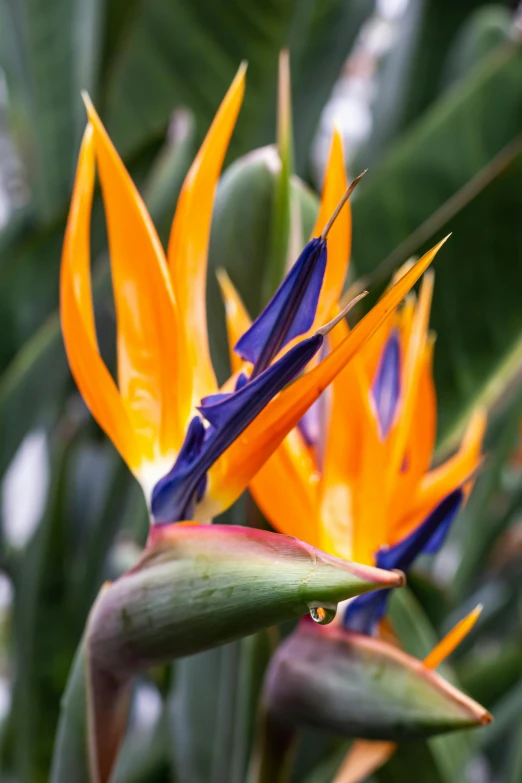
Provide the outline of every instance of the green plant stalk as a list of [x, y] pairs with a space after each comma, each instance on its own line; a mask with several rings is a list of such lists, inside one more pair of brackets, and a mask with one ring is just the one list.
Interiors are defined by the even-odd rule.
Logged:
[[279, 68], [278, 113], [277, 122], [277, 145], [281, 165], [278, 173], [274, 178], [274, 186], [273, 203], [271, 219], [271, 234], [270, 251], [266, 267], [263, 288], [263, 302], [267, 303], [283, 279], [287, 263], [291, 224], [291, 179], [293, 172], [293, 157], [291, 91], [289, 54], [287, 50], [280, 53]]

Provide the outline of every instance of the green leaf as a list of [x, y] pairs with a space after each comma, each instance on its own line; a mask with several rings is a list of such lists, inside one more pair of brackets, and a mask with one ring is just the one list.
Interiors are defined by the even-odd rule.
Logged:
[[170, 702], [170, 722], [174, 763], [180, 783], [244, 783], [263, 673], [273, 645], [270, 631], [263, 631], [240, 641], [182, 659], [175, 663], [175, 683]]
[[456, 665], [456, 671], [464, 689], [472, 695], [489, 709], [512, 689], [516, 686], [522, 676], [522, 640], [510, 641], [504, 640], [500, 650], [495, 650], [488, 654], [472, 656], [466, 656], [464, 660]]
[[60, 719], [57, 732], [50, 775], [50, 783], [66, 783], [73, 780], [77, 783], [89, 783], [90, 778], [88, 766], [87, 743], [87, 712], [85, 678], [85, 638], [83, 638], [77, 650], [64, 695], [62, 699]]
[[454, 442], [475, 403], [492, 403], [514, 375], [522, 351], [520, 337], [522, 321], [517, 292], [522, 284], [522, 273], [517, 260], [522, 252], [521, 233], [513, 230], [522, 205], [519, 184], [522, 173], [522, 83], [519, 77], [522, 60], [522, 52], [517, 45], [506, 45], [489, 57], [486, 62], [433, 107], [425, 117], [394, 147], [379, 168], [369, 173], [353, 205], [354, 225], [354, 259], [359, 273], [370, 274], [379, 260], [385, 258], [377, 273], [385, 277], [411, 255], [420, 253], [450, 231], [454, 231], [435, 264], [436, 284], [431, 323], [438, 335], [435, 357], [435, 379], [439, 397], [440, 431], [444, 439]]
[[92, 89], [95, 82], [99, 49], [97, 45], [100, 0], [85, 3], [80, 0], [59, 0], [50, 5], [43, 0], [22, 0], [15, 2], [3, 3], [0, 9], [0, 63], [6, 70], [11, 88], [17, 134], [22, 141], [21, 151], [32, 186], [35, 211], [41, 220], [48, 221], [61, 213], [70, 191], [81, 129], [85, 124], [85, 116], [80, 95], [82, 89]]
[[292, 115], [291, 104], [291, 78], [289, 56], [287, 50], [280, 53], [279, 66], [278, 112], [277, 123], [277, 145], [280, 167], [274, 178], [274, 190], [270, 230], [270, 253], [265, 262], [265, 268], [263, 294], [264, 304], [270, 300], [285, 274], [288, 257], [292, 218], [292, 194], [291, 181], [294, 167]]
[[495, 48], [510, 40], [514, 33], [515, 20], [511, 9], [499, 4], [488, 4], [475, 10], [467, 17], [449, 51], [444, 68], [443, 80], [446, 88], [450, 86], [471, 71], [475, 66], [488, 57]]
[[375, 6], [373, 0], [304, 0], [296, 4], [290, 37], [290, 48], [293, 78], [293, 110], [294, 114], [296, 171], [301, 174], [309, 169], [311, 145], [318, 128], [322, 110], [331, 96], [334, 86], [341, 75], [347, 59], [355, 43], [363, 25], [373, 14]]
[[73, 655], [81, 617], [75, 615], [65, 588], [68, 563], [66, 525], [63, 513], [63, 498], [68, 465], [67, 460], [71, 446], [61, 446], [54, 453], [54, 480], [46, 513], [15, 573], [15, 585], [17, 600], [14, 634], [15, 653], [18, 666], [13, 699], [13, 727], [15, 731], [15, 767], [18, 780], [22, 782], [44, 781], [49, 764], [55, 724], [58, 716], [59, 701], [69, 662]]
[[514, 498], [499, 512], [497, 494], [502, 491], [506, 463], [518, 442], [518, 422], [522, 413], [522, 400], [514, 401], [501, 423], [496, 428], [496, 436], [493, 441], [494, 448], [490, 450], [484, 471], [479, 477], [469, 500], [458, 519], [455, 532], [461, 553], [459, 567], [451, 587], [456, 596], [463, 597], [479, 581], [488, 565], [488, 559], [495, 541], [508, 524], [513, 513], [518, 511], [521, 498], [521, 490], [515, 493]]
[[249, 64], [245, 102], [232, 143], [232, 154], [237, 155], [273, 140], [275, 124], [275, 88], [277, 77], [277, 60], [280, 50], [290, 44], [299, 77], [294, 94], [296, 128], [300, 128], [300, 169], [306, 165], [309, 148], [322, 110], [364, 19], [371, 13], [372, 3], [368, 0], [268, 0], [253, 0], [246, 6], [237, 3], [217, 4], [209, 0], [153, 0], [142, 5], [112, 72], [107, 97], [109, 129], [125, 154], [162, 134], [173, 105], [186, 105], [194, 111], [200, 138], [206, 130], [241, 61], [245, 59]]

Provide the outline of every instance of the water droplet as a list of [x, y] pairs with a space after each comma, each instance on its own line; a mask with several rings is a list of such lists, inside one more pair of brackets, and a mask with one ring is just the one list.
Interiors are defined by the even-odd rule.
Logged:
[[330, 607], [310, 607], [310, 615], [313, 621], [321, 625], [326, 625], [331, 623], [334, 619], [336, 615], [337, 606]]

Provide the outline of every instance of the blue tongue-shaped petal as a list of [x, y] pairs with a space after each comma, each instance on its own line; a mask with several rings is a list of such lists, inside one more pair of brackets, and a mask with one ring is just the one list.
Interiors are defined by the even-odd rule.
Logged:
[[182, 448], [171, 471], [157, 483], [152, 492], [151, 511], [155, 523], [161, 524], [191, 519], [208, 469], [263, 409], [273, 397], [305, 367], [321, 346], [324, 338], [322, 334], [316, 334], [295, 346], [255, 379], [239, 387], [237, 391], [223, 395], [215, 395], [203, 400], [199, 409], [211, 426], [206, 431], [200, 418], [196, 416], [191, 422]]
[[337, 217], [365, 172], [361, 173], [348, 187], [324, 228], [320, 237], [314, 238], [308, 243], [292, 268], [264, 310], [236, 343], [234, 350], [242, 359], [251, 362], [254, 366], [251, 378], [255, 378], [268, 367], [280, 350], [292, 339], [307, 332], [311, 327], [314, 321], [326, 266], [326, 238]]
[[380, 438], [385, 441], [394, 419], [399, 401], [401, 380], [400, 375], [400, 364], [401, 354], [399, 335], [395, 328], [391, 333], [381, 356], [378, 368], [371, 391], [372, 398], [377, 416]]
[[[379, 550], [376, 557], [376, 566], [388, 570], [397, 569], [407, 571], [419, 554], [434, 554], [441, 546], [463, 502], [463, 490], [459, 488], [449, 494], [412, 533], [393, 546]], [[353, 631], [369, 634], [373, 633], [378, 623], [385, 613], [390, 590], [380, 590], [359, 596], [351, 601], [345, 611], [343, 625]]]
[[267, 368], [274, 357], [290, 340], [308, 331], [313, 324], [326, 266], [326, 239], [314, 238], [306, 246], [288, 274], [266, 307], [235, 345], [234, 350], [241, 358], [254, 364], [253, 378]]

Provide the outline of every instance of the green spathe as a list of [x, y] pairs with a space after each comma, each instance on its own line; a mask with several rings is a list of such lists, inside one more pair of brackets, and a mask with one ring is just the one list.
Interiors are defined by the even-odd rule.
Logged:
[[125, 726], [129, 695], [129, 684], [133, 675], [150, 667], [249, 635], [262, 628], [306, 614], [311, 607], [329, 606], [369, 590], [404, 585], [404, 576], [399, 572], [391, 572], [351, 563], [326, 554], [294, 538], [247, 528], [228, 526], [179, 524], [154, 528], [139, 564], [101, 593], [91, 613], [87, 633], [90, 755], [91, 770], [94, 783], [104, 783], [109, 779]]
[[271, 662], [265, 685], [265, 699], [269, 715], [281, 725], [307, 724], [331, 730], [338, 734], [362, 738], [395, 741], [433, 736], [441, 733], [489, 723], [490, 717], [486, 710], [418, 660], [382, 640], [346, 631], [342, 627], [318, 628], [305, 621], [278, 649]]

